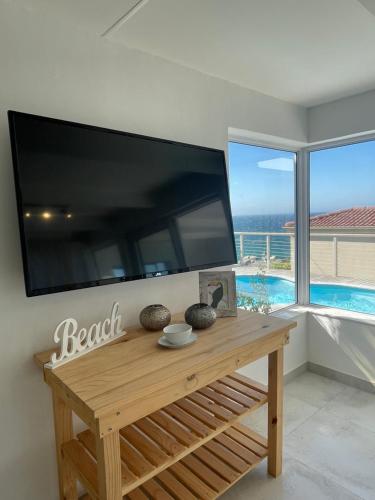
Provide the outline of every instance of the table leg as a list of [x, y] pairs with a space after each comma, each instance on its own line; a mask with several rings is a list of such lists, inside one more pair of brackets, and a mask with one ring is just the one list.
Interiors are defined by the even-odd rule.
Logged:
[[120, 451], [120, 440], [119, 431], [115, 431], [101, 438], [97, 433], [96, 439], [99, 487], [99, 496], [100, 500], [122, 500], [121, 462]]
[[282, 471], [282, 455], [283, 433], [283, 348], [281, 348], [269, 354], [268, 361], [268, 450], [268, 473], [275, 477], [279, 476]]
[[78, 499], [76, 478], [71, 469], [64, 459], [62, 454], [61, 447], [64, 443], [73, 439], [73, 433], [72, 410], [67, 406], [65, 402], [61, 399], [53, 392], [53, 403], [54, 419], [55, 433], [56, 449], [58, 470], [59, 484], [60, 500], [76, 500]]

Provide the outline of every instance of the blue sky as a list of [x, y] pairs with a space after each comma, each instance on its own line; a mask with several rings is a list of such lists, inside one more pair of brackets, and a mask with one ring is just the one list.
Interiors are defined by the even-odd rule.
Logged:
[[293, 213], [294, 209], [294, 154], [287, 152], [235, 143], [229, 143], [229, 174], [232, 215], [274, 214]]
[[[294, 153], [234, 143], [229, 143], [229, 170], [231, 201], [233, 215], [273, 214], [290, 213], [294, 212]], [[311, 213], [324, 212], [357, 206], [366, 206], [375, 205], [375, 140], [362, 143], [313, 152], [310, 161], [310, 189]]]

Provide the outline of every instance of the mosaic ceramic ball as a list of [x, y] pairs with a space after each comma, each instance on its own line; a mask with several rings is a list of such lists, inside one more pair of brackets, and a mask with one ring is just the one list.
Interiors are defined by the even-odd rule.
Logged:
[[164, 306], [160, 304], [154, 304], [146, 307], [141, 311], [139, 319], [142, 326], [147, 330], [152, 331], [156, 331], [161, 330], [170, 323], [171, 319], [171, 315], [169, 310]]

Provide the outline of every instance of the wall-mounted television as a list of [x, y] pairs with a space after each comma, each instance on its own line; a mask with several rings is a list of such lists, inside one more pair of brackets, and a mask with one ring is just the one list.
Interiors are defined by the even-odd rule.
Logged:
[[236, 260], [236, 256], [229, 199], [225, 158], [223, 151], [17, 112], [8, 111], [26, 291], [27, 296], [32, 296], [233, 264]]

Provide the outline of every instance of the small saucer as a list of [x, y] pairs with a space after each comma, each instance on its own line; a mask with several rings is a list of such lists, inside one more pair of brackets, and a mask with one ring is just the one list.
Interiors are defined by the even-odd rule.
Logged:
[[182, 344], [177, 345], [169, 342], [164, 335], [158, 339], [158, 344], [164, 347], [173, 349], [177, 349], [188, 346], [189, 345], [193, 343], [197, 340], [198, 336], [197, 334], [192, 333], [188, 339], [187, 341]]

